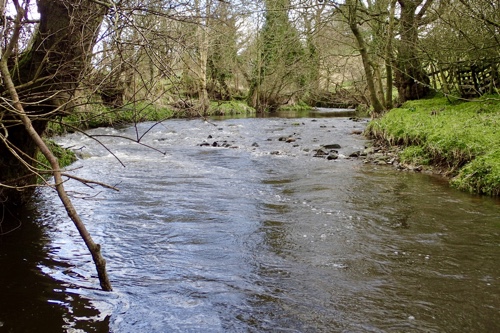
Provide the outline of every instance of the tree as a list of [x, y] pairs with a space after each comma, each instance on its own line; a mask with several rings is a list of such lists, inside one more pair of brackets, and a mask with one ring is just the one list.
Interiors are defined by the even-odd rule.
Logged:
[[427, 60], [431, 61], [435, 63], [448, 64], [462, 62], [468, 62], [472, 63], [482, 60], [494, 60], [500, 57], [500, 40], [499, 36], [500, 32], [500, 2], [496, 1], [482, 0], [473, 1], [461, 0], [456, 0], [451, 2], [447, 11], [439, 13], [439, 17], [422, 40], [425, 43], [421, 46], [425, 49], [428, 56]]
[[260, 112], [266, 111], [275, 111], [280, 106], [285, 104], [303, 90], [304, 73], [302, 64], [304, 50], [297, 31], [290, 23], [288, 13], [290, 6], [289, 0], [265, 0], [265, 22], [257, 42], [258, 48], [258, 54], [249, 82], [248, 104], [255, 108]]
[[384, 111], [384, 107], [376, 91], [375, 72], [374, 62], [368, 51], [368, 46], [359, 27], [358, 19], [359, 21], [358, 13], [359, 7], [364, 5], [359, 0], [346, 0], [347, 12], [346, 17], [347, 15], [348, 24], [357, 42], [364, 69], [371, 102], [373, 109], [374, 116], [378, 116]]
[[[13, 22], [13, 32], [9, 37], [9, 45], [4, 45], [2, 60], [11, 76], [14, 86], [26, 112], [29, 116], [37, 133], [41, 135], [50, 119], [58, 115], [67, 113], [71, 108], [70, 102], [82, 77], [87, 71], [92, 49], [104, 12], [103, 7], [94, 3], [86, 5], [77, 5], [78, 1], [58, 1], [40, 0], [39, 5], [40, 21], [29, 47], [17, 53], [19, 37], [25, 24], [25, 10], [15, 1], [17, 9], [17, 21]], [[0, 194], [2, 201], [23, 202], [30, 197], [35, 174], [33, 172], [37, 167], [34, 160], [37, 147], [28, 136], [19, 116], [4, 98], [2, 105], [1, 117], [3, 130], [0, 148], [0, 182], [10, 187], [3, 187]], [[5, 76], [2, 76], [3, 84], [0, 91], [3, 97], [10, 92], [6, 88]]]
[[209, 105], [209, 101], [207, 87], [207, 67], [209, 43], [208, 37], [209, 33], [211, 14], [211, 1], [205, 0], [204, 4], [200, 3], [200, 0], [195, 0], [195, 11], [197, 19], [196, 31], [197, 43], [197, 51], [195, 56], [197, 89], [198, 93], [199, 109], [202, 115], [206, 115]]
[[400, 24], [400, 40], [396, 63], [396, 84], [398, 91], [400, 102], [402, 103], [408, 100], [423, 98], [427, 96], [430, 92], [429, 79], [422, 65], [418, 45], [418, 29], [420, 22], [433, 0], [428, 0], [422, 5], [423, 0], [398, 0], [401, 9]]
[[[61, 168], [56, 158], [41, 138], [49, 120], [57, 115], [70, 112], [72, 99], [83, 76], [89, 69], [92, 51], [98, 31], [107, 8], [99, 3], [91, 1], [85, 2], [74, 0], [55, 1], [41, 0], [37, 2], [40, 19], [29, 45], [23, 48], [20, 37], [26, 24], [30, 24], [27, 13], [29, 1], [20, 4], [18, 0], [14, 0], [15, 17], [9, 20], [11, 31], [4, 31], [4, 40], [8, 41], [3, 45], [0, 66], [2, 85], [0, 92], [2, 98], [0, 116], [0, 185], [0, 198], [2, 202], [22, 204], [31, 196], [37, 177], [42, 179], [35, 155], [38, 148], [49, 162], [55, 182], [54, 186], [66, 210], [92, 254], [103, 290], [111, 290], [105, 267], [105, 262], [100, 253], [100, 246], [93, 241], [78, 215], [65, 191]], [[4, 20], [9, 19], [4, 14]]]
[[394, 34], [395, 18], [396, 0], [390, 0], [390, 10], [388, 18], [387, 34], [387, 38], [385, 46], [385, 55], [386, 81], [386, 108], [389, 110], [393, 108], [393, 65], [394, 61], [393, 56], [393, 44]]
[[211, 97], [220, 100], [229, 100], [232, 98], [234, 91], [238, 89], [235, 83], [231, 84], [231, 81], [235, 76], [237, 65], [237, 25], [236, 18], [229, 3], [218, 1], [214, 10], [211, 30], [212, 34], [208, 52], [208, 75]]
[[424, 68], [423, 63], [424, 58], [419, 39], [419, 32], [423, 27], [428, 28], [447, 8], [449, 4], [450, 0], [445, 0], [435, 3], [434, 0], [398, 0], [400, 7], [399, 34], [400, 40], [395, 65], [396, 69], [395, 76], [396, 85], [398, 89], [399, 97], [401, 103], [408, 100], [424, 98], [430, 94], [430, 80]]
[[[362, 61], [371, 103], [375, 115], [379, 115], [384, 109], [392, 108], [392, 81], [394, 72], [395, 84], [398, 89], [400, 102], [412, 99], [424, 98], [431, 92], [430, 81], [423, 64], [425, 57], [425, 50], [422, 50], [419, 39], [419, 34], [422, 29], [428, 28], [447, 7], [449, 0], [445, 0], [436, 4], [433, 0], [372, 0], [368, 1], [354, 0], [347, 0], [342, 3], [332, 2], [333, 6], [345, 17], [352, 33], [356, 40]], [[380, 63], [385, 63], [385, 97], [383, 93], [382, 74]], [[399, 11], [395, 6], [399, 3]], [[399, 34], [395, 34], [396, 27]], [[395, 16], [399, 13], [399, 17]]]

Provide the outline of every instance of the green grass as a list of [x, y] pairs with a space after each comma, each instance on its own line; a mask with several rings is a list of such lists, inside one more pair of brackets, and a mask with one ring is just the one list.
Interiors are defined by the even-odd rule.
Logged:
[[309, 111], [315, 108], [302, 101], [299, 101], [297, 104], [281, 106], [279, 109], [281, 110], [288, 111], [295, 111], [299, 112], [304, 111]]
[[84, 130], [99, 127], [117, 127], [140, 122], [149, 121], [159, 121], [174, 117], [175, 113], [172, 109], [157, 107], [153, 105], [145, 103], [137, 103], [134, 105], [129, 105], [116, 109], [110, 109], [98, 103], [94, 104], [89, 104], [76, 110], [71, 115], [51, 121], [47, 134], [50, 136], [56, 134], [62, 134], [68, 131], [74, 131], [75, 129]]
[[401, 160], [408, 163], [437, 165], [441, 167], [445, 167], [452, 178], [451, 183], [454, 187], [471, 192], [496, 196], [500, 195], [500, 96], [487, 96], [478, 100], [469, 102], [451, 101], [443, 97], [407, 102], [402, 107], [391, 110], [380, 119], [372, 121], [367, 128], [367, 134], [372, 137], [383, 140], [393, 145], [402, 145], [406, 147], [401, 154]]
[[218, 102], [214, 101], [210, 102], [208, 113], [210, 115], [246, 115], [255, 113], [255, 109], [247, 105], [247, 103], [242, 101], [232, 100], [230, 101], [222, 101]]
[[[160, 107], [149, 103], [139, 102], [116, 109], [111, 109], [106, 107], [99, 103], [89, 104], [79, 108], [69, 116], [60, 117], [51, 121], [46, 133], [49, 137], [53, 135], [59, 135], [77, 130], [86, 130], [91, 128], [104, 127], [119, 127], [146, 121], [162, 121], [171, 118], [180, 118], [188, 116], [184, 110], [176, 110], [166, 107]], [[225, 101], [223, 102], [211, 102], [208, 111], [208, 116], [215, 115], [245, 115], [255, 113], [254, 109], [248, 106], [245, 102], [237, 101]]]
[[430, 163], [430, 158], [424, 148], [420, 146], [407, 146], [400, 154], [400, 159], [402, 163], [414, 165], [429, 165]]
[[[72, 150], [63, 148], [57, 144], [52, 140], [48, 139], [44, 139], [44, 141], [48, 147], [52, 152], [57, 159], [61, 168], [69, 165], [75, 162], [77, 158], [75, 154]], [[36, 158], [38, 162], [38, 167], [43, 170], [47, 171], [52, 170], [48, 161], [42, 153], [38, 151]], [[49, 177], [49, 175], [46, 176]]]

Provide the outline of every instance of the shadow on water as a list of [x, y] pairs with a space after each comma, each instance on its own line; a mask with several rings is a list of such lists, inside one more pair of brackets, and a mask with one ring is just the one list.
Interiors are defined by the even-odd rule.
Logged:
[[66, 332], [70, 329], [80, 329], [86, 332], [109, 332], [109, 317], [97, 323], [93, 318], [100, 313], [85, 299], [78, 294], [71, 292], [71, 286], [65, 284], [42, 272], [53, 268], [59, 264], [51, 260], [46, 247], [50, 240], [46, 232], [47, 226], [36, 221], [40, 213], [34, 204], [15, 212], [2, 206], [0, 226], [0, 332], [18, 333], [25, 332]]

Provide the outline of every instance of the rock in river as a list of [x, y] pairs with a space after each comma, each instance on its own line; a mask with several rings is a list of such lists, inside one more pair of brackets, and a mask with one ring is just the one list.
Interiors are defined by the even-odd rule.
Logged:
[[322, 145], [323, 148], [328, 149], [339, 149], [342, 147], [338, 144], [325, 144], [327, 145]]

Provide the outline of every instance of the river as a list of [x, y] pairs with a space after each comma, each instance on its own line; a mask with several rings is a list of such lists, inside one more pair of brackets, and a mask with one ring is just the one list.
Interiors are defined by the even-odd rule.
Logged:
[[[367, 122], [318, 113], [300, 118], [265, 118], [194, 120], [170, 120], [161, 124], [145, 123], [122, 129], [97, 129], [86, 132], [97, 137], [98, 142], [82, 134], [72, 134], [56, 139], [63, 145], [75, 149], [82, 158], [69, 168], [74, 175], [118, 186], [119, 192], [70, 181], [65, 184], [96, 242], [101, 244], [114, 292], [101, 292], [91, 258], [52, 190], [42, 187], [29, 209], [2, 221], [0, 241], [0, 332], [403, 332], [500, 332], [500, 200], [465, 194], [449, 188], [443, 179], [431, 175], [398, 171], [391, 167], [364, 163], [361, 159], [343, 157], [363, 148], [368, 141], [355, 133], [363, 129]], [[340, 144], [337, 160], [314, 157], [314, 150], [323, 144]], [[134, 138], [144, 135], [140, 145], [122, 137]]]

